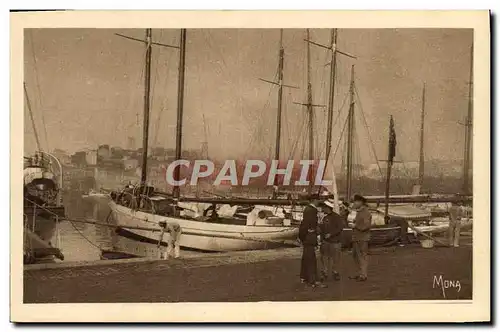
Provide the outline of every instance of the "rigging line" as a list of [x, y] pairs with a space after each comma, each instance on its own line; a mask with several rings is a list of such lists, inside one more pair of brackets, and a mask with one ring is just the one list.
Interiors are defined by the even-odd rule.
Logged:
[[[158, 64], [160, 55], [159, 51], [158, 51], [155, 59], [153, 64], [155, 73], [153, 83], [152, 81], [150, 100], [150, 112], [154, 109], [155, 93], [155, 89], [158, 79], [159, 75], [158, 68]], [[156, 141], [157, 132], [159, 121], [158, 121], [157, 120], [157, 125], [155, 128], [154, 136]], [[159, 120], [159, 119], [161, 115], [161, 107], [160, 109], [158, 119]], [[152, 49], [151, 48], [152, 55], [154, 54]], [[152, 34], [153, 37], [153, 31], [151, 34]]]
[[[305, 155], [305, 152], [306, 144], [301, 144], [301, 148], [302, 148], [299, 155], [301, 159], [304, 159]], [[306, 141], [305, 139], [301, 142], [305, 143]]]
[[[259, 121], [258, 119], [257, 124], [252, 130], [252, 133], [250, 143], [254, 143], [261, 144], [262, 142], [262, 132], [263, 130], [262, 117], [259, 117]], [[262, 108], [258, 113], [259, 114], [263, 114], [265, 110], [269, 107], [270, 103], [270, 97], [272, 92], [272, 88], [271, 87], [266, 100], [266, 101]], [[247, 148], [246, 154], [250, 148], [251, 148], [252, 144], [250, 144]]]
[[207, 45], [210, 50], [215, 50], [215, 52], [219, 54], [218, 55], [220, 58], [222, 65], [217, 60], [216, 62], [219, 68], [219, 73], [217, 74], [221, 74], [224, 73], [224, 69], [228, 70], [227, 65], [221, 52], [218, 47], [214, 47], [209, 38], [213, 38], [212, 34], [208, 31], [202, 30], [202, 33], [205, 41]]
[[302, 121], [298, 122], [299, 125], [296, 132], [298, 134], [294, 142], [293, 142], [289, 157], [289, 159], [294, 159], [298, 145], [298, 144], [301, 139], [301, 137], [304, 132], [304, 128], [306, 125], [306, 121]]
[[304, 131], [304, 127], [306, 126], [306, 122], [302, 113], [297, 114], [300, 120], [296, 123], [298, 124], [295, 134], [296, 132], [295, 140], [292, 144], [292, 148], [290, 150], [290, 158], [295, 158], [299, 147], [299, 142], [303, 141], [302, 140], [302, 135]]
[[405, 162], [404, 161], [404, 157], [403, 159], [401, 152], [400, 154], [400, 150], [396, 145], [396, 151], [398, 156], [401, 161], [402, 166], [403, 164], [403, 171], [405, 175], [406, 176], [410, 178], [411, 178], [411, 173], [409, 169], [407, 167]]
[[357, 176], [359, 180], [361, 177], [361, 172], [360, 167], [362, 164], [361, 151], [359, 141], [359, 135], [358, 137], [354, 137], [355, 153], [354, 159], [355, 163], [354, 162], [356, 175]]
[[[289, 99], [287, 94], [283, 94], [282, 116], [282, 127], [283, 137], [289, 137], [290, 131], [287, 114], [288, 107], [287, 106], [287, 102]], [[286, 154], [281, 152], [283, 151], [284, 153], [285, 149], [285, 146], [289, 145], [287, 140], [286, 145], [281, 143], [280, 150], [280, 155], [284, 155]], [[280, 140], [281, 142], [281, 138], [280, 136]]]
[[[216, 43], [216, 46], [211, 48], [214, 48], [219, 55], [222, 63], [227, 70], [227, 65], [224, 59], [224, 57], [220, 49]], [[214, 38], [213, 37], [211, 33], [210, 30], [206, 30], [206, 32], [209, 36], [210, 38]], [[209, 43], [212, 45], [213, 45], [210, 41], [209, 39]], [[203, 30], [204, 31], [205, 33], [205, 30]]]
[[[131, 106], [133, 111], [134, 109], [139, 108], [139, 104], [140, 102], [135, 98], [137, 90], [138, 87], [139, 89], [143, 81], [144, 70], [144, 66], [141, 66], [140, 73], [138, 77], [138, 82], [133, 86], [135, 87], [130, 95], [130, 99], [129, 106]], [[128, 127], [128, 129], [129, 129], [134, 126], [138, 126], [138, 120], [136, 117], [131, 123]], [[143, 49], [143, 59], [145, 59], [146, 53], [145, 49], [144, 51]], [[134, 115], [138, 114], [134, 112]], [[136, 106], [137, 103], [137, 108]]]
[[347, 117], [342, 130], [339, 141], [338, 142], [335, 151], [333, 155], [333, 159], [331, 160], [335, 160], [335, 157], [338, 151], [339, 146], [342, 141], [342, 137], [344, 136], [344, 133], [347, 127], [347, 122], [348, 124], [349, 117]]
[[99, 246], [95, 244], [89, 239], [74, 225], [73, 221], [72, 221], [68, 219], [64, 219], [68, 221], [69, 221], [72, 226], [79, 234], [82, 237], [93, 246], [100, 250], [102, 250], [103, 249]]
[[41, 148], [40, 143], [38, 135], [36, 128], [36, 126], [31, 108], [31, 106], [28, 95], [26, 85], [25, 83], [23, 84], [25, 97], [26, 101], [26, 105], [28, 109], [32, 124], [35, 138], [36, 140], [37, 148], [40, 152]]
[[[169, 95], [165, 94], [165, 98], [163, 99], [162, 100], [160, 111], [158, 117], [156, 130], [154, 144], [157, 145], [158, 141], [159, 127], [161, 123], [161, 117], [164, 111], [165, 111], [167, 107], [168, 96]], [[169, 86], [168, 73], [169, 69], [168, 65], [170, 62], [172, 57], [175, 52], [169, 52], [168, 57], [167, 55], [166, 65], [165, 65], [167, 73], [165, 76], [165, 82], [164, 91], [167, 91]], [[161, 30], [161, 31], [160, 40], [163, 34], [163, 30]], [[198, 73], [199, 71], [199, 66], [196, 62], [197, 69], [198, 67]]]
[[303, 127], [307, 124], [304, 120], [304, 115], [303, 113], [301, 114], [297, 114], [297, 118], [298, 116], [300, 121], [297, 121], [297, 124], [296, 129], [294, 133], [297, 134], [296, 138], [292, 143], [289, 154], [289, 159], [291, 159], [295, 157], [296, 149], [300, 140], [300, 136], [303, 131]]
[[38, 101], [39, 101], [40, 108], [41, 112], [41, 118], [44, 131], [44, 135], [47, 148], [49, 151], [49, 147], [47, 131], [46, 126], [44, 113], [42, 101], [42, 96], [39, 82], [37, 66], [37, 62], [35, 53], [34, 40], [33, 36], [32, 29], [29, 29], [31, 42], [30, 44], [31, 46], [31, 50], [34, 62], [35, 81], [35, 85], [36, 85], [39, 97]]
[[301, 138], [303, 134], [304, 139], [303, 139], [297, 142], [301, 142], [301, 151], [299, 155], [301, 159], [304, 159], [305, 157], [305, 150], [307, 145], [306, 143], [308, 139], [308, 131], [309, 127], [308, 126], [308, 122], [306, 119], [307, 116], [304, 112], [302, 116], [303, 118], [303, 120], [304, 126], [301, 132]]
[[338, 111], [337, 116], [334, 122], [333, 123], [332, 128], [334, 128], [338, 121], [342, 112], [342, 110], [346, 104], [346, 102], [349, 96], [349, 92], [346, 92], [344, 97], [343, 102], [341, 106]]
[[[344, 96], [343, 102], [337, 114], [337, 116], [335, 120], [332, 125], [332, 128], [334, 128], [339, 120], [342, 113], [342, 110], [346, 104], [346, 102], [349, 96], [349, 92], [345, 93], [345, 98]], [[325, 150], [326, 145], [326, 142], [321, 143], [323, 144], [322, 149], [324, 149], [319, 151], [321, 151]], [[339, 145], [342, 140], [343, 131], [341, 135], [339, 138], [339, 143], [338, 143]], [[335, 156], [332, 157], [335, 158]], [[326, 156], [325, 157], [326, 159]]]
[[[249, 150], [250, 150], [255, 142], [255, 138], [256, 136], [260, 137], [260, 135], [256, 135], [261, 132], [262, 126], [263, 117], [260, 116], [259, 119], [258, 124], [257, 126], [253, 128], [251, 138], [244, 155], [248, 155]], [[271, 94], [273, 90], [274, 85], [270, 85], [268, 95], [265, 103], [261, 110], [257, 113], [259, 114], [263, 114], [268, 105], [269, 107]], [[278, 68], [274, 76], [275, 80], [278, 74]], [[258, 143], [262, 142], [260, 140], [256, 142]], [[261, 150], [260, 147], [259, 150]]]
[[[401, 184], [399, 180], [396, 184], [399, 190], [403, 193], [405, 192], [402, 183]], [[406, 167], [404, 163], [403, 164], [403, 174], [408, 177], [408, 173], [406, 171]], [[397, 155], [401, 156], [401, 155], [396, 145], [396, 151]]]
[[[304, 114], [301, 109], [298, 113], [292, 105], [291, 109], [288, 104], [284, 103], [286, 106], [286, 111], [283, 113], [287, 121], [283, 121], [285, 125], [284, 136], [288, 138], [286, 147], [287, 145], [289, 155], [289, 159], [293, 156], [292, 152], [292, 148], [297, 144], [297, 141], [289, 138], [292, 137], [296, 137], [299, 132], [300, 134], [301, 127], [305, 125], [303, 120], [304, 118]], [[292, 92], [288, 91], [287, 101], [293, 101]], [[296, 112], [292, 114], [287, 113], [292, 110]], [[285, 116], [288, 114], [289, 117]]]
[[381, 177], [383, 177], [383, 173], [381, 168], [380, 165], [379, 160], [377, 156], [376, 151], [371, 135], [366, 119], [359, 94], [356, 84], [354, 84], [355, 95], [356, 95], [360, 111], [361, 111], [362, 119], [363, 119], [363, 123], [368, 134], [368, 136], [372, 152], [374, 155], [379, 172]]

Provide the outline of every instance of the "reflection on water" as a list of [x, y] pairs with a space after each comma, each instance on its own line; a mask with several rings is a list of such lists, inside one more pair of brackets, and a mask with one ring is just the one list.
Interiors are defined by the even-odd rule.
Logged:
[[[112, 243], [113, 228], [98, 225], [79, 223], [66, 220], [59, 223], [60, 241], [60, 246], [65, 257], [65, 261], [80, 261], [99, 260], [100, 256], [101, 248], [109, 248]], [[108, 205], [106, 200], [96, 201], [92, 199], [82, 199], [81, 192], [74, 191], [70, 191], [64, 194], [64, 202], [66, 210], [66, 214], [69, 219], [96, 219], [101, 222], [106, 222], [110, 212]]]

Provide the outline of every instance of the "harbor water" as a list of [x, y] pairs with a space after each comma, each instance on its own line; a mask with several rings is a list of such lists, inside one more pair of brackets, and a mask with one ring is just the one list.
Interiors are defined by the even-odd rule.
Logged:
[[60, 222], [58, 226], [55, 244], [60, 247], [65, 257], [65, 261], [89, 261], [100, 260], [101, 249], [106, 249], [112, 247], [115, 235], [112, 227], [89, 224], [71, 221], [75, 219], [95, 219], [100, 222], [107, 223], [115, 223], [110, 217], [110, 211], [106, 199], [96, 200], [82, 197], [82, 193], [77, 191], [67, 191], [64, 196], [64, 202], [68, 219]]
[[[105, 197], [85, 197], [81, 191], [67, 191], [63, 198], [66, 211], [67, 220], [64, 220], [59, 223], [52, 243], [62, 251], [65, 262], [86, 261], [94, 261], [103, 259], [101, 255], [102, 250], [112, 250], [117, 247], [130, 246], [138, 246], [143, 249], [151, 250], [150, 245], [141, 243], [121, 237], [115, 233], [115, 228], [116, 222], [112, 217], [111, 210], [109, 207], [109, 198]], [[111, 227], [107, 226], [78, 222], [78, 220], [94, 220], [100, 223], [110, 224]], [[193, 252], [185, 250], [181, 250], [181, 256], [191, 256]], [[200, 251], [195, 253], [199, 255]]]

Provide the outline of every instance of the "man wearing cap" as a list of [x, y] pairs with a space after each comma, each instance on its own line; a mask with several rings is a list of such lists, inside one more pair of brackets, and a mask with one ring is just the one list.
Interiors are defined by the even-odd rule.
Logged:
[[334, 211], [334, 202], [331, 200], [327, 200], [322, 204], [322, 209], [326, 214], [320, 227], [321, 231], [321, 239], [320, 256], [322, 264], [322, 278], [325, 280], [331, 276], [335, 280], [340, 280], [340, 275], [338, 271], [341, 251], [341, 236], [344, 225], [344, 222], [342, 217]]
[[355, 195], [353, 199], [353, 206], [357, 211], [357, 213], [354, 222], [354, 227], [352, 232], [353, 250], [353, 257], [358, 270], [358, 275], [350, 278], [359, 281], [365, 281], [367, 278], [368, 252], [368, 243], [370, 239], [370, 232], [372, 220], [372, 216], [366, 204], [366, 199], [360, 195]]
[[325, 286], [317, 281], [317, 263], [315, 249], [318, 243], [317, 241], [318, 231], [318, 211], [317, 207], [320, 203], [316, 200], [313, 200], [310, 204], [306, 206], [303, 212], [303, 219], [299, 228], [299, 238], [303, 246], [303, 253], [301, 263], [301, 267], [300, 276], [301, 282], [306, 283], [314, 287], [318, 286], [323, 287]]

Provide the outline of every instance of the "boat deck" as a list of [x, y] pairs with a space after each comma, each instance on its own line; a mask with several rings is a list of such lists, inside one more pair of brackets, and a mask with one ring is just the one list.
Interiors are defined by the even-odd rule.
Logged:
[[370, 251], [369, 282], [359, 283], [346, 278], [354, 272], [354, 264], [349, 252], [343, 251], [341, 271], [343, 278], [340, 282], [330, 282], [327, 289], [310, 289], [299, 282], [300, 248], [204, 255], [198, 254], [176, 260], [156, 261], [147, 260], [103, 261], [88, 265], [63, 263], [59, 265], [34, 266], [26, 267], [24, 274], [24, 303], [119, 302], [220, 302], [255, 301], [370, 300], [443, 300], [442, 288], [432, 286], [434, 276], [452, 276], [461, 283], [460, 291], [451, 288], [446, 290], [446, 299], [472, 299], [472, 237], [464, 237], [460, 248], [437, 247], [430, 249], [424, 249], [417, 245], [403, 247], [375, 248]]

